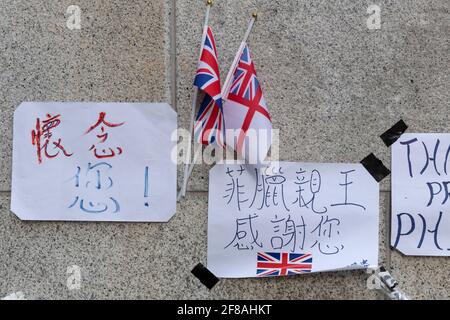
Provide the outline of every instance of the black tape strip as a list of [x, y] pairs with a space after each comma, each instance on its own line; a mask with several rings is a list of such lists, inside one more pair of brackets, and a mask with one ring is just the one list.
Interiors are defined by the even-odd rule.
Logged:
[[384, 178], [390, 174], [390, 170], [384, 166], [384, 165], [381, 160], [380, 160], [372, 153], [371, 153], [360, 162], [365, 168], [374, 178], [377, 182], [379, 182], [384, 179]]
[[203, 264], [199, 263], [192, 269], [191, 273], [200, 280], [200, 282], [206, 286], [210, 290], [216, 285], [219, 280], [215, 275], [206, 268]]
[[380, 136], [380, 137], [388, 148], [390, 146], [394, 143], [399, 139], [402, 134], [406, 131], [408, 127], [404, 121], [400, 120], [393, 126], [388, 130], [381, 135]]

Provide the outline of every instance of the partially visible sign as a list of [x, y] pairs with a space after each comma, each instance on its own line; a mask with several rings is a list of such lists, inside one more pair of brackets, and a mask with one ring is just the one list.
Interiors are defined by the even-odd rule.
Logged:
[[171, 152], [176, 143], [171, 140], [171, 135], [176, 129], [176, 114], [168, 104], [123, 103], [54, 103], [24, 102], [17, 108], [14, 118], [14, 138], [11, 210], [22, 220], [68, 220], [91, 221], [168, 221], [176, 211], [176, 164], [171, 159]]
[[246, 277], [281, 276], [313, 272], [374, 267], [378, 266], [379, 194], [379, 185], [361, 164], [335, 164], [282, 162], [265, 168], [258, 168], [251, 166], [218, 164], [210, 171], [208, 225], [208, 267], [216, 276], [233, 278]]
[[441, 134], [410, 133], [402, 135], [392, 147], [392, 210], [391, 245], [406, 255], [450, 256], [450, 134]]

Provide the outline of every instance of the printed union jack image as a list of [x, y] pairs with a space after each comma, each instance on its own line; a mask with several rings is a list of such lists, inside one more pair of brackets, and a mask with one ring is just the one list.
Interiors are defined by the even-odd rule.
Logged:
[[260, 277], [293, 275], [311, 272], [312, 266], [312, 255], [313, 254], [280, 252], [259, 252], [257, 255], [257, 276]]

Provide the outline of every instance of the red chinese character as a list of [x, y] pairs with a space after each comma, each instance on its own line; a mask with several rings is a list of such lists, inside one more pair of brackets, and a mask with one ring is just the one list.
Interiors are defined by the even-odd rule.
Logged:
[[[88, 129], [85, 134], [89, 133], [99, 126], [101, 133], [96, 135], [99, 140], [98, 144], [104, 144], [108, 137], [108, 133], [105, 130], [105, 126], [112, 128], [120, 126], [124, 124], [124, 122], [120, 123], [112, 123], [105, 120], [106, 112], [100, 112], [97, 122]], [[111, 148], [110, 147], [104, 148], [98, 148], [94, 143], [89, 150], [93, 150], [94, 156], [99, 159], [106, 158], [110, 158], [115, 156], [117, 150], [117, 155], [122, 154], [123, 150], [121, 147]]]
[[[38, 163], [42, 163], [42, 150], [45, 157], [50, 158], [55, 158], [61, 151], [67, 158], [73, 155], [72, 153], [68, 153], [62, 145], [61, 138], [56, 139], [52, 141], [52, 130], [58, 126], [61, 122], [59, 114], [54, 116], [47, 114], [46, 119], [42, 121], [38, 118], [36, 120], [36, 128], [32, 130], [31, 135], [32, 145], [37, 147], [36, 148]], [[53, 146], [53, 148], [49, 148], [49, 146]]]

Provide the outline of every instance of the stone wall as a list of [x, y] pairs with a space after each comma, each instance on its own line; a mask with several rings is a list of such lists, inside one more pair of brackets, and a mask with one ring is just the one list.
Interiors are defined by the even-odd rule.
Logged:
[[[216, 298], [299, 299], [381, 299], [379, 295], [366, 289], [367, 274], [361, 271], [351, 271], [269, 279], [223, 280], [209, 292], [189, 271], [198, 262], [206, 263], [208, 166], [202, 164], [194, 170], [186, 200], [178, 205], [177, 214], [166, 224], [76, 223], [22, 222], [9, 211], [11, 182], [12, 127], [14, 109], [23, 101], [100, 101], [169, 102], [178, 112], [179, 127], [188, 128], [194, 74], [205, 9], [204, 0], [109, 0], [40, 0], [26, 1], [0, 0], [0, 23], [0, 224], [0, 297], [21, 290], [27, 298], [46, 299], [62, 298], [77, 299], [133, 298], [150, 299]], [[409, 132], [449, 132], [450, 72], [450, 3], [446, 0], [358, 1], [302, 0], [216, 0], [211, 12], [210, 24], [214, 30], [224, 77], [238, 47], [252, 12], [258, 10], [259, 17], [249, 41], [254, 60], [273, 119], [274, 127], [280, 129], [280, 155], [282, 160], [317, 162], [357, 162], [373, 151], [386, 165], [390, 165], [390, 152], [378, 136], [401, 118], [409, 125]], [[400, 282], [402, 289], [413, 298], [450, 298], [449, 258], [407, 257], [389, 248], [390, 181], [388, 177], [381, 183], [380, 204], [380, 263], [388, 267]], [[66, 8], [74, 3], [82, 9], [80, 30], [68, 30]], [[80, 266], [83, 286], [78, 290], [69, 290], [66, 285], [68, 266]], [[381, 7], [381, 29], [367, 28], [367, 9], [372, 3]]]

